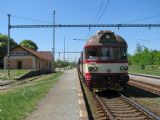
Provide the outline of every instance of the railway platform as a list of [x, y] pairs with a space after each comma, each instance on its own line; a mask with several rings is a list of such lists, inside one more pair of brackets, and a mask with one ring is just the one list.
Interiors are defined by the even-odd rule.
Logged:
[[139, 81], [146, 82], [151, 84], [158, 85], [160, 86], [160, 77], [158, 76], [145, 75], [143, 74], [138, 75], [134, 74], [130, 74], [129, 77], [131, 79]]
[[[83, 120], [81, 119], [86, 120], [88, 119], [87, 115], [88, 117], [83, 96], [79, 82], [79, 81], [76, 69], [70, 69], [72, 70], [68, 70], [64, 71], [64, 73], [55, 84], [54, 86], [45, 97], [46, 98], [42, 99], [38, 105], [38, 106], [35, 111], [34, 111], [25, 119], [28, 120]], [[82, 109], [84, 110], [81, 110]]]

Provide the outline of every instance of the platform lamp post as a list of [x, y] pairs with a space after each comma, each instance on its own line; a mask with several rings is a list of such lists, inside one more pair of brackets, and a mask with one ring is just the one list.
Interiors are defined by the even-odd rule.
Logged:
[[72, 40], [84, 41], [87, 39], [79, 39], [75, 38], [75, 39]]
[[10, 16], [12, 15], [8, 14], [8, 42], [7, 51], [8, 55], [7, 53], [8, 60], [7, 64], [8, 70], [8, 76], [10, 79], [10, 28], [11, 30], [10, 21]]

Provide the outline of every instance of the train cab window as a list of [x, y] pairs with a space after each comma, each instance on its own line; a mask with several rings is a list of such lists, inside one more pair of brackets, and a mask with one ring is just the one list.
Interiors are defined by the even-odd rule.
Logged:
[[101, 49], [100, 58], [102, 60], [109, 60], [110, 58], [110, 52], [109, 48], [102, 47]]
[[94, 60], [98, 60], [98, 49], [96, 48], [86, 48], [85, 51], [85, 59]]
[[127, 59], [127, 48], [125, 47], [121, 48], [120, 47], [119, 54], [119, 58], [120, 60], [124, 60]]
[[117, 58], [117, 48], [107, 47], [102, 47], [101, 50], [100, 55], [100, 59], [103, 60], [116, 60]]

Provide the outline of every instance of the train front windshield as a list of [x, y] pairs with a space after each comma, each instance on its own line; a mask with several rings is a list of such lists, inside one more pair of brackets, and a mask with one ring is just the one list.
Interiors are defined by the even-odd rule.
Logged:
[[97, 59], [102, 60], [126, 60], [127, 58], [127, 48], [125, 47], [95, 47], [91, 48], [86, 48], [85, 51], [85, 59], [94, 60], [99, 60]]
[[85, 59], [96, 60], [98, 60], [99, 56], [98, 52], [98, 48], [93, 47], [91, 48], [86, 48], [85, 51]]

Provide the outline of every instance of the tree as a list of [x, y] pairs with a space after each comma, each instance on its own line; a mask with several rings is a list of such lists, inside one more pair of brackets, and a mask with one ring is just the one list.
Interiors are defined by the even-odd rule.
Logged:
[[136, 53], [138, 53], [142, 52], [143, 48], [143, 46], [141, 46], [138, 42], [136, 45]]
[[141, 66], [146, 65], [160, 65], [160, 51], [154, 50], [152, 50], [143, 45], [137, 44], [137, 46], [136, 51], [134, 55], [128, 57], [129, 61], [129, 64], [138, 65], [143, 65]]
[[[3, 56], [7, 54], [8, 44], [8, 36], [0, 33], [0, 68], [3, 68]], [[11, 37], [10, 42], [10, 50], [16, 47], [17, 45], [17, 44]]]
[[[8, 40], [8, 36], [3, 34], [0, 34], [0, 59], [3, 55], [7, 54]], [[16, 47], [17, 45], [17, 44], [11, 37], [10, 42], [10, 50]]]
[[71, 62], [59, 60], [55, 61], [55, 67], [60, 68], [69, 66], [73, 66], [72, 67], [76, 65], [76, 63], [75, 62]]
[[22, 40], [19, 45], [23, 47], [24, 47], [37, 51], [38, 47], [37, 47], [36, 43], [31, 40]]

